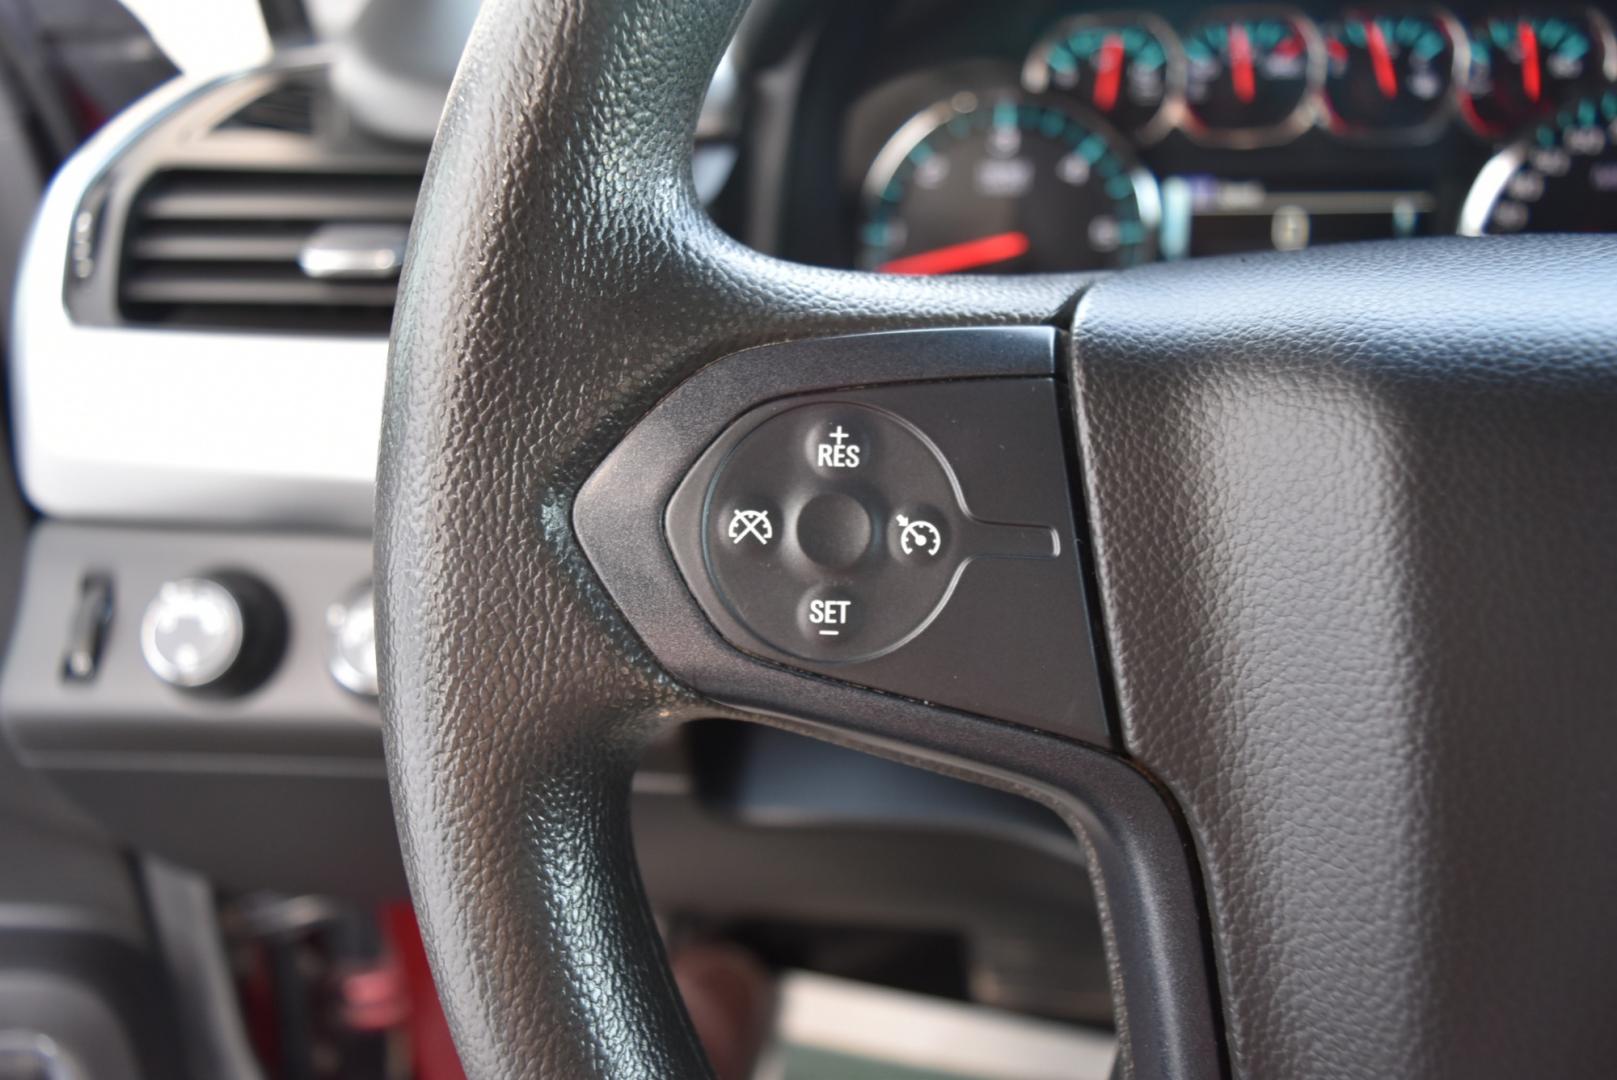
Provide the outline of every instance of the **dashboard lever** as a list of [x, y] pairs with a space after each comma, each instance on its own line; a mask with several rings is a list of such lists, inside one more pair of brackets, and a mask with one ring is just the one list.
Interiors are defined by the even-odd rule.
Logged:
[[107, 630], [111, 622], [114, 602], [112, 581], [108, 574], [92, 573], [85, 576], [81, 583], [79, 602], [74, 611], [62, 667], [63, 678], [70, 682], [86, 682], [93, 679], [98, 670]]

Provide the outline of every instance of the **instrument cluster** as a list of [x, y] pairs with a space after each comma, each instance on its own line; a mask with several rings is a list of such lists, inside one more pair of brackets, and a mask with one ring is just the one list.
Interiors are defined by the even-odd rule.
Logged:
[[[1054, 13], [1004, 76], [961, 78], [895, 128], [869, 161], [860, 183], [855, 262], [863, 268], [891, 273], [1032, 272], [1131, 266], [1148, 260], [1265, 247], [1293, 249], [1331, 240], [1455, 231], [1468, 233], [1617, 228], [1617, 47], [1609, 17], [1593, 7], [1498, 8], [1464, 18], [1439, 6], [1347, 7], [1323, 19], [1284, 4], [1200, 7], [1177, 19], [1140, 9]], [[1463, 198], [1444, 191], [1443, 165], [1496, 151], [1491, 161], [1462, 165]], [[1372, 161], [1395, 182], [1338, 184]], [[1296, 190], [1280, 190], [1270, 173], [1295, 182], [1311, 159], [1319, 168]], [[1431, 148], [1458, 140], [1471, 144], [1444, 158]]]
[[1213, 8], [1177, 30], [1153, 14], [1130, 12], [1084, 14], [1057, 24], [1032, 48], [1024, 67], [1022, 83], [1031, 92], [1055, 91], [1069, 96], [1139, 143], [1149, 142], [1176, 126], [1200, 142], [1245, 147], [1286, 142], [1317, 123], [1348, 139], [1409, 141], [1429, 136], [1456, 114], [1480, 136], [1496, 139], [1552, 114], [1572, 96], [1617, 81], [1617, 51], [1609, 20], [1592, 7], [1554, 13], [1491, 14], [1465, 25], [1444, 8], [1351, 8], [1323, 23], [1284, 5]]

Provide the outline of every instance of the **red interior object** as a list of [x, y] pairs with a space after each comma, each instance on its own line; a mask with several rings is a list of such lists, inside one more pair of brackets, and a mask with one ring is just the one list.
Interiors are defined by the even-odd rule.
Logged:
[[410, 1003], [410, 1012], [407, 1030], [415, 1080], [465, 1080], [465, 1075], [458, 1058], [428, 964], [418, 925], [411, 906], [403, 901], [385, 906], [380, 913], [382, 925], [402, 969]]
[[339, 997], [343, 1026], [354, 1031], [383, 1032], [406, 1024], [415, 1012], [407, 978], [395, 955], [391, 954], [374, 966], [348, 970], [339, 979]]
[[262, 945], [254, 945], [239, 980], [243, 1017], [249, 1040], [258, 1059], [263, 1065], [268, 1076], [279, 1076], [282, 1069], [281, 1048], [278, 1037], [275, 1002], [268, 966]]

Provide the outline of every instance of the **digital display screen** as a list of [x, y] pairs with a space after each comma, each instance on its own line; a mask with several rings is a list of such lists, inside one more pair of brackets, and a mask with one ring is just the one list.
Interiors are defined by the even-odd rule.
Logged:
[[1261, 182], [1201, 176], [1174, 176], [1162, 181], [1161, 255], [1166, 259], [1265, 251], [1291, 251], [1329, 243], [1422, 236], [1428, 231], [1434, 200], [1428, 192], [1404, 190], [1374, 191], [1269, 191]]

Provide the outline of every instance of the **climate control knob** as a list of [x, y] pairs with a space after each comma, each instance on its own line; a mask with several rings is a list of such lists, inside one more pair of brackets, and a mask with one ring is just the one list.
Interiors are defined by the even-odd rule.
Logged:
[[379, 686], [375, 636], [374, 591], [372, 584], [367, 581], [327, 609], [327, 622], [329, 633], [329, 670], [334, 680], [345, 689], [362, 698], [377, 699]]
[[262, 682], [278, 661], [285, 642], [285, 614], [273, 592], [257, 579], [233, 572], [205, 576], [179, 578], [164, 582], [145, 610], [140, 635], [142, 653], [147, 666], [160, 680], [179, 689], [227, 694], [244, 692]]

